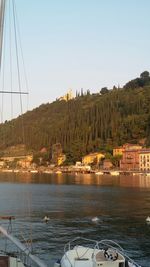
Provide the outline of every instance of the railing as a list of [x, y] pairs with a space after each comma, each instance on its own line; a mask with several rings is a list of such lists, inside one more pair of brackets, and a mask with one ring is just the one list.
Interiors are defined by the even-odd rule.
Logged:
[[6, 229], [1, 226], [0, 227], [0, 232], [9, 240], [21, 251], [23, 255], [25, 255], [33, 262], [39, 267], [47, 267], [47, 265], [41, 261], [38, 257], [32, 254], [31, 253], [31, 252], [28, 247], [27, 247], [23, 244], [16, 238], [8, 233]]

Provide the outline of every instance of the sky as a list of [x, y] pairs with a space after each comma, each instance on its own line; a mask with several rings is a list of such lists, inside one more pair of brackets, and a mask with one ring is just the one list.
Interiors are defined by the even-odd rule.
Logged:
[[[63, 95], [71, 88], [74, 93], [77, 91], [90, 89], [92, 93], [98, 92], [104, 87], [112, 88], [115, 85], [123, 86], [128, 81], [136, 77], [140, 76], [140, 73], [146, 70], [150, 71], [150, 18], [149, 14], [150, 10], [150, 0], [15, 0], [19, 24], [23, 54], [27, 76], [29, 91], [29, 108], [30, 110], [44, 103], [52, 102], [57, 98]], [[6, 108], [4, 118], [9, 117], [9, 113]], [[9, 73], [7, 73], [7, 81], [9, 81]], [[15, 116], [18, 114], [16, 110]]]

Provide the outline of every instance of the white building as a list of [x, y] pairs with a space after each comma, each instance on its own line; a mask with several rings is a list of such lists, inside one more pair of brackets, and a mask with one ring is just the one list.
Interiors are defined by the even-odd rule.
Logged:
[[139, 170], [144, 171], [150, 171], [150, 149], [141, 149], [139, 153]]

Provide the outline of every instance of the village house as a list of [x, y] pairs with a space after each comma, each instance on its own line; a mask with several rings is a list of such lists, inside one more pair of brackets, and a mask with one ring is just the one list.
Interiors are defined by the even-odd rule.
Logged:
[[104, 159], [103, 164], [103, 169], [108, 170], [114, 167], [113, 166], [113, 165], [110, 159]]
[[87, 165], [89, 165], [95, 163], [95, 164], [99, 164], [99, 163], [101, 160], [102, 159], [105, 157], [104, 154], [97, 152], [93, 153], [91, 153], [87, 155], [82, 158], [82, 164]]
[[18, 160], [17, 165], [23, 168], [27, 168], [31, 167], [32, 161], [33, 159], [33, 155], [28, 155], [24, 157], [22, 157], [22, 158]]
[[57, 166], [58, 166], [62, 165], [65, 161], [66, 159], [66, 155], [63, 153], [61, 144], [59, 143], [54, 144], [52, 145], [51, 154], [51, 163]]
[[140, 149], [139, 156], [139, 170], [144, 171], [150, 171], [150, 149], [142, 149], [141, 151]]
[[5, 166], [5, 161], [4, 160], [0, 160], [0, 169], [4, 168]]
[[122, 155], [123, 155], [123, 152], [128, 149], [128, 150], [132, 150], [130, 149], [135, 150], [140, 149], [143, 147], [137, 144], [131, 144], [127, 143], [123, 145], [113, 149], [113, 156]]
[[126, 144], [125, 143], [123, 153], [122, 155], [122, 159], [120, 161], [120, 169], [123, 170], [139, 170], [139, 153], [142, 148], [143, 147], [137, 144]]
[[117, 156], [120, 155], [121, 156], [122, 155], [125, 148], [122, 146], [120, 147], [114, 148], [113, 151], [113, 156]]
[[63, 164], [64, 163], [66, 159], [66, 155], [62, 153], [62, 154], [59, 155], [57, 159], [57, 165], [59, 166]]
[[27, 155], [25, 156], [18, 156], [14, 157], [10, 156], [4, 157], [1, 158], [1, 162], [3, 162], [3, 166], [9, 166], [13, 164], [11, 163], [14, 163], [14, 167], [20, 166], [18, 167], [26, 168], [30, 167], [33, 159], [33, 155]]

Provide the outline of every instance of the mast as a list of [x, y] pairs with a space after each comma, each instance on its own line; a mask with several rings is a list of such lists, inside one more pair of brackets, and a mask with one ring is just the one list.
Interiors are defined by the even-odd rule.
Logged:
[[[6, 0], [0, 0], [0, 73], [1, 75], [2, 60], [3, 44], [4, 26], [5, 14]], [[28, 92], [26, 92], [10, 91], [12, 92], [8, 91], [0, 90], [0, 93], [5, 94], [20, 94], [20, 95], [24, 94], [28, 94]]]
[[2, 53], [3, 39], [4, 22], [4, 18], [5, 10], [6, 0], [0, 0], [0, 72], [1, 70]]

